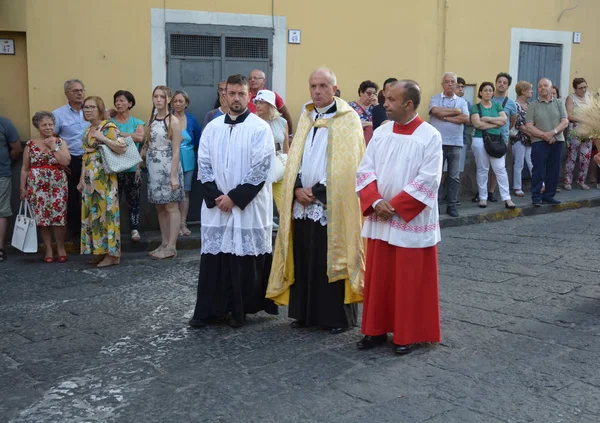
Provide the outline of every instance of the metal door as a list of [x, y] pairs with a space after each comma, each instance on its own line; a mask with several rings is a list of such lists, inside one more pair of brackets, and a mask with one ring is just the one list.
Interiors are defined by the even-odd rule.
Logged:
[[[241, 74], [247, 76], [254, 69], [262, 69], [267, 77], [267, 84], [269, 88], [272, 72], [272, 30], [265, 28], [185, 24], [167, 24], [167, 82], [172, 91], [183, 90], [189, 94], [191, 101], [188, 112], [192, 113], [202, 126], [207, 112], [215, 108], [217, 97], [218, 82], [233, 74]], [[190, 197], [190, 208], [188, 220], [192, 222], [200, 219], [201, 198], [198, 194], [198, 183], [195, 176]]]
[[562, 45], [550, 44], [521, 42], [519, 56], [518, 81], [524, 80], [533, 84], [533, 99], [537, 99], [537, 82], [544, 77], [549, 78], [562, 92], [561, 81], [562, 53]]

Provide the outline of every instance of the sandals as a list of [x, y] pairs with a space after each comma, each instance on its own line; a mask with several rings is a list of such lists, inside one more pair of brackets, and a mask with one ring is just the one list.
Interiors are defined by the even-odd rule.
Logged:
[[64, 256], [60, 255], [59, 255], [57, 260], [59, 264], [60, 263], [66, 263], [68, 260], [68, 255], [65, 254]]
[[185, 218], [181, 218], [180, 228], [179, 235], [182, 236], [187, 236], [191, 235], [191, 231], [188, 229], [186, 220]]
[[177, 252], [175, 248], [165, 247], [157, 253], [151, 257], [156, 260], [171, 259], [173, 259], [177, 257]]
[[119, 257], [109, 256], [105, 256], [103, 260], [97, 264], [96, 268], [101, 268], [120, 264], [120, 259]]
[[511, 200], [506, 200], [505, 203], [505, 208], [508, 209], [513, 210], [517, 207], [516, 206]]
[[140, 241], [141, 237], [138, 230], [132, 230], [131, 233], [131, 238], [132, 242], [136, 242]]
[[514, 195], [518, 197], [524, 197], [525, 195], [525, 193], [520, 189], [514, 191]]
[[54, 261], [54, 257], [45, 257], [43, 260], [44, 263], [49, 264], [53, 263]]
[[96, 256], [93, 256], [87, 263], [90, 265], [96, 266], [97, 265], [105, 258], [105, 255], [100, 255]]
[[482, 208], [486, 208], [487, 206], [487, 200], [480, 200], [479, 203], [479, 207]]

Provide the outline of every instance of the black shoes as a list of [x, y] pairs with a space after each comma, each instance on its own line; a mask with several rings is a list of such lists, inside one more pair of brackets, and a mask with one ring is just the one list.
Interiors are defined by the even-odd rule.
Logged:
[[543, 199], [542, 202], [544, 204], [557, 205], [561, 204], [561, 201], [557, 200], [553, 198], [546, 198], [548, 199]]
[[291, 323], [291, 327], [295, 329], [299, 328], [303, 328], [307, 326], [306, 325], [304, 321], [298, 320], [296, 320]]
[[206, 320], [202, 319], [193, 319], [193, 318], [189, 320], [188, 324], [193, 328], [202, 328], [206, 326], [207, 324]]
[[357, 344], [357, 348], [360, 350], [369, 349], [373, 348], [376, 346], [381, 345], [387, 342], [387, 334], [381, 334], [383, 335], [371, 336], [367, 335], [362, 338]]
[[488, 193], [488, 201], [491, 202], [498, 202], [498, 200], [494, 195], [494, 193], [490, 193], [492, 192]]
[[542, 203], [541, 201], [533, 201], [532, 204], [535, 207], [541, 207]]
[[395, 345], [394, 350], [395, 354], [401, 355], [405, 355], [410, 353], [412, 350], [411, 345]]
[[458, 217], [459, 215], [457, 210], [455, 206], [449, 206], [446, 211], [449, 216], [454, 217]]
[[338, 327], [336, 328], [331, 328], [329, 329], [329, 333], [333, 335], [340, 334], [349, 330], [349, 328], [346, 328]]
[[236, 319], [232, 317], [231, 317], [228, 324], [231, 328], [239, 328], [243, 326], [244, 324], [243, 320], [242, 322], [241, 322]]

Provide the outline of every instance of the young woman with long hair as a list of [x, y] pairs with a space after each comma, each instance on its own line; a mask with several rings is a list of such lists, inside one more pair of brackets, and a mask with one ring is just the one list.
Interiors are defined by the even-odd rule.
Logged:
[[144, 146], [142, 150], [142, 155], [145, 159], [148, 172], [148, 202], [156, 205], [162, 241], [160, 246], [149, 254], [154, 259], [162, 259], [173, 258], [177, 256], [176, 245], [180, 227], [180, 221], [179, 202], [185, 199], [183, 188], [183, 174], [180, 162], [180, 146], [182, 138], [182, 131], [178, 120], [171, 112], [171, 90], [165, 86], [158, 86], [154, 89], [152, 98], [153, 107], [146, 130]]

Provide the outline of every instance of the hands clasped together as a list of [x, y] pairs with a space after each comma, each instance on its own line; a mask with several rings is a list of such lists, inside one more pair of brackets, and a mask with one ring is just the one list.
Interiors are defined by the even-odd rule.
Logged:
[[375, 207], [374, 206], [375, 213], [379, 219], [381, 219], [385, 221], [391, 219], [396, 212], [389, 202], [385, 200], [382, 200], [377, 203]]

